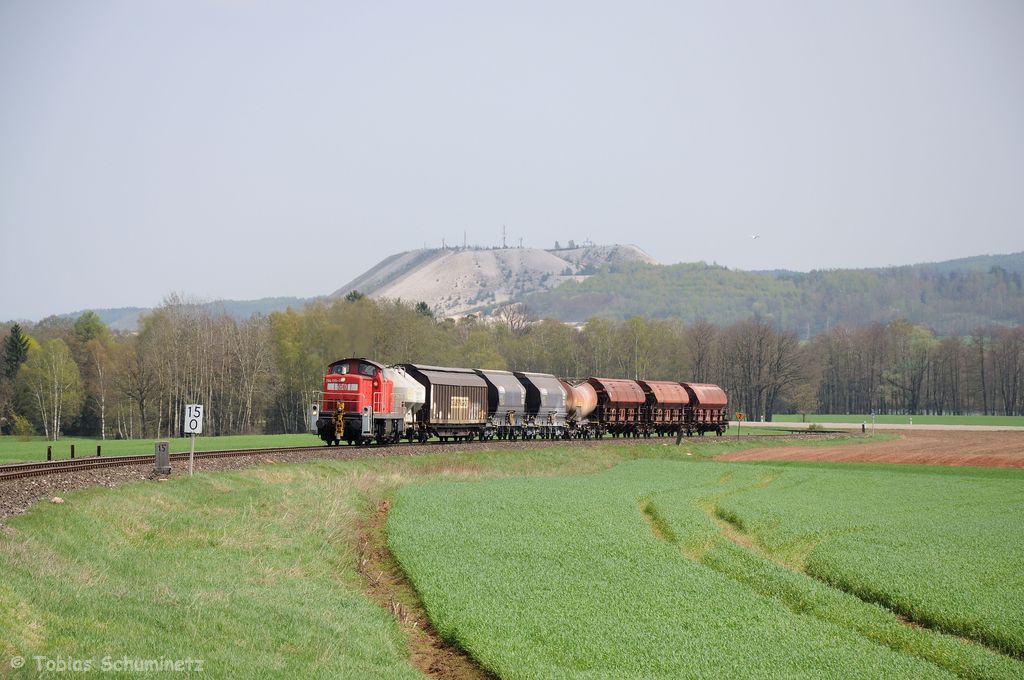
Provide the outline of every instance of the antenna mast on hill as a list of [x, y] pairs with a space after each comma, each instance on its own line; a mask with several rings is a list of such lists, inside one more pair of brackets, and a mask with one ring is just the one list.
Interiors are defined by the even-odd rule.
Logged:
[[519, 246], [520, 250], [522, 248], [522, 244], [523, 238], [521, 237], [519, 237]]
[[503, 225], [502, 240], [503, 238], [503, 248], [507, 248], [507, 244], [506, 240], [507, 230], [506, 225]]
[[467, 247], [467, 233], [465, 229], [464, 232], [463, 249], [464, 251]]

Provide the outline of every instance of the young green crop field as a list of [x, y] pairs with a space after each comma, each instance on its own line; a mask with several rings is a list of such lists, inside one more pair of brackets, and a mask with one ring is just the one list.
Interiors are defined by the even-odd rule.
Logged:
[[440, 483], [405, 487], [397, 491], [387, 530], [392, 551], [419, 592], [435, 626], [501, 677], [1024, 677], [1024, 530], [1024, 472], [999, 470], [719, 463], [641, 460], [594, 475]]
[[[888, 609], [802, 572], [819, 552], [802, 547], [816, 531], [828, 547], [833, 536], [857, 535], [841, 519], [860, 523], [874, 502], [882, 517], [892, 494], [923, 484], [918, 499], [948, 496], [950, 508], [937, 508], [936, 552], [960, 588], [973, 566], [969, 549], [946, 555], [950, 536], [940, 526], [962, 514], [975, 519], [956, 525], [965, 532], [991, 521], [991, 536], [971, 546], [986, 553], [985, 569], [1020, 558], [1021, 472], [917, 468], [709, 462], [710, 455], [792, 441], [712, 439], [673, 446], [668, 441], [606, 442], [598, 446], [489, 451], [277, 465], [63, 494], [64, 504], [41, 503], [25, 515], [6, 519], [0, 537], [0, 676], [38, 677], [35, 657], [91, 660], [95, 669], [106, 659], [202, 659], [204, 677], [422, 677], [410, 664], [410, 627], [369, 599], [360, 546], [367, 519], [390, 498], [389, 540], [442, 634], [466, 647], [480, 663], [504, 677], [1024, 677], [1024, 662], [966, 638], [982, 639], [972, 631], [951, 636], [904, 622]], [[990, 607], [1001, 590], [1007, 617], [989, 627], [996, 632], [1021, 631], [1019, 581], [1004, 580], [1005, 569], [976, 587], [969, 598]], [[785, 506], [787, 492], [742, 504], [747, 492], [772, 494], [789, 478], [829, 512], [821, 527], [814, 511]], [[878, 474], [888, 486], [858, 506], [857, 494], [840, 492], [845, 474]], [[894, 524], [880, 524], [878, 536], [898, 531], [909, 554], [921, 547], [908, 537], [926, 519], [908, 511]], [[791, 525], [769, 514], [776, 503], [796, 519]], [[394, 597], [413, 606], [417, 596], [408, 587]], [[885, 564], [859, 577], [878, 581]]]
[[[829, 470], [789, 468], [775, 472], [760, 471], [770, 483], [734, 482], [714, 499], [716, 516], [756, 539], [761, 553], [868, 601], [877, 602], [922, 625], [976, 640], [1024, 659], [1024, 539], [1024, 475], [1021, 471], [884, 468], [863, 467]], [[670, 493], [663, 502], [677, 506], [689, 500]]]
[[[877, 425], [890, 425], [894, 424], [905, 425], [910, 423], [924, 425], [973, 425], [1011, 427], [1024, 427], [1024, 416], [945, 415], [941, 416], [927, 415], [875, 415], [874, 420]], [[801, 422], [816, 423], [864, 423], [871, 424], [873, 417], [869, 414], [812, 414], [805, 416], [798, 414], [774, 414], [772, 422], [783, 423]]]
[[[153, 455], [155, 439], [109, 440], [87, 438], [63, 438], [55, 442], [37, 436], [26, 441], [13, 436], [0, 436], [0, 463], [46, 461], [47, 447], [52, 447], [53, 460], [70, 458], [70, 447], [74, 444], [76, 458], [95, 456], [97, 446], [101, 446], [101, 455], [107, 456], [126, 455]], [[316, 446], [324, 443], [314, 434], [295, 434], [291, 435], [249, 435], [214, 437], [202, 436], [196, 437], [196, 451], [254, 448]], [[189, 452], [191, 444], [191, 438], [171, 438], [162, 440], [170, 443], [171, 452]]]

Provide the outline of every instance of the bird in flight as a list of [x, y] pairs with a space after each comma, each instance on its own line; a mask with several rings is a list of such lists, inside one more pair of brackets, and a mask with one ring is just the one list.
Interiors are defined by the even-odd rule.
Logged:
[[754, 234], [750, 236], [752, 240], [755, 240], [759, 238], [759, 234]]

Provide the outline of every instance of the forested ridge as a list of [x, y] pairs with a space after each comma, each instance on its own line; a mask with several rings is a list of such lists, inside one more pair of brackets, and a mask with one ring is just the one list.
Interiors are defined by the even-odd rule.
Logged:
[[[753, 316], [767, 320], [782, 329], [796, 331], [803, 340], [839, 324], [856, 326], [902, 319], [931, 328], [939, 335], [964, 335], [987, 323], [1011, 326], [1024, 323], [1024, 254], [1005, 256], [959, 260], [957, 266], [947, 263], [878, 269], [846, 270], [751, 272], [700, 263], [659, 266], [629, 264], [605, 268], [582, 282], [569, 281], [550, 291], [532, 295], [524, 300], [533, 313], [569, 321], [587, 319], [596, 315], [622, 320], [635, 316], [658, 319], [677, 318], [687, 321], [702, 319], [725, 325]], [[1002, 263], [982, 268], [985, 261]]]
[[304, 431], [307, 409], [317, 398], [326, 364], [346, 356], [366, 356], [388, 364], [401, 362], [547, 372], [571, 379], [592, 376], [683, 380], [721, 384], [730, 395], [730, 409], [771, 420], [773, 413], [1024, 414], [1024, 328], [987, 324], [961, 336], [940, 337], [931, 329], [902, 319], [859, 326], [836, 325], [805, 340], [761, 315], [728, 323], [634, 317], [622, 322], [593, 316], [579, 329], [553, 319], [532, 319], [521, 305], [507, 305], [488, 318], [436, 319], [427, 305], [373, 300], [357, 294], [242, 320], [173, 298], [142, 318], [138, 333], [112, 332], [94, 312], [73, 319], [53, 317], [31, 325], [1, 324], [0, 427], [4, 434], [58, 436], [65, 434], [126, 438], [178, 436], [185, 403], [206, 405], [206, 434]]

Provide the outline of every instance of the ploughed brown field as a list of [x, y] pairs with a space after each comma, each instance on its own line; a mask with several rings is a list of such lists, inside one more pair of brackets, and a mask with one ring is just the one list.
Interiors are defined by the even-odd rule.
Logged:
[[854, 446], [847, 445], [814, 447], [786, 447], [755, 449], [718, 456], [715, 460], [738, 461], [767, 461], [774, 460], [935, 465], [1024, 468], [1024, 432], [975, 432], [946, 430], [942, 431], [902, 431], [897, 439]]

